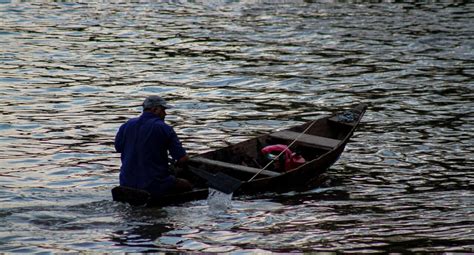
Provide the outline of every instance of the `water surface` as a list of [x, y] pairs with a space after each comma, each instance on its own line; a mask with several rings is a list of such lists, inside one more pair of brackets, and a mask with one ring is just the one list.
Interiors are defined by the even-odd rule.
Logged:
[[[244, 253], [333, 251], [352, 252], [474, 252], [473, 138], [474, 108], [474, 4], [460, 2], [437, 4], [364, 3], [316, 1], [270, 3], [262, 1], [222, 1], [214, 4], [186, 2], [94, 3], [0, 3], [0, 93], [0, 251], [24, 253], [59, 252], [130, 252], [163, 251]], [[175, 128], [189, 152], [193, 154], [222, 147], [277, 128], [286, 127], [364, 102], [369, 108], [362, 125], [338, 162], [327, 173], [325, 186], [302, 193], [268, 194], [233, 201], [231, 210], [212, 214], [205, 200], [157, 209], [135, 208], [111, 201], [110, 189], [117, 183], [120, 160], [112, 148], [115, 131], [126, 119], [139, 114], [141, 101], [149, 94], [161, 94], [175, 105], [167, 119]]]

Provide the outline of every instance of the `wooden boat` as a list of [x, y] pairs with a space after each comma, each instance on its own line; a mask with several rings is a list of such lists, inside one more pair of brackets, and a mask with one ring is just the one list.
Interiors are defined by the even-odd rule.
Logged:
[[[220, 172], [242, 181], [242, 185], [234, 192], [233, 196], [250, 195], [268, 192], [283, 192], [308, 189], [327, 169], [337, 161], [354, 132], [357, 128], [367, 108], [363, 103], [351, 109], [286, 129], [272, 132], [226, 147], [194, 156], [190, 160], [188, 164], [190, 168], [203, 170], [212, 174]], [[112, 194], [115, 201], [127, 202], [133, 205], [162, 206], [181, 203], [194, 200], [205, 199], [208, 195], [208, 181], [188, 171], [185, 177], [192, 182], [195, 188], [189, 192], [163, 196], [159, 198], [152, 198], [147, 192], [119, 186], [112, 189]], [[262, 155], [262, 148], [277, 144], [289, 145], [289, 149], [303, 157], [305, 162], [292, 169], [276, 169], [276, 161], [272, 162]], [[266, 161], [270, 162], [265, 165]]]

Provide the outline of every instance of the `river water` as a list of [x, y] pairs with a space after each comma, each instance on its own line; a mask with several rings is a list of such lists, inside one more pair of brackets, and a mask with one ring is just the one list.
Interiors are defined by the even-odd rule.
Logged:
[[[453, 3], [380, 3], [316, 1], [215, 1], [211, 4], [192, 1], [59, 2], [41, 3], [0, 1], [0, 251], [13, 253], [84, 252], [129, 252], [162, 251], [247, 253], [333, 251], [361, 253], [386, 252], [474, 252], [474, 5], [460, 1]], [[363, 122], [340, 159], [327, 173], [324, 186], [302, 193], [270, 194], [233, 200], [231, 209], [215, 213], [210, 210], [205, 200], [161, 208], [135, 208], [111, 201], [110, 189], [117, 183], [120, 160], [112, 148], [115, 131], [126, 119], [140, 114], [140, 104], [144, 96], [159, 93], [176, 106], [168, 112], [167, 121], [174, 126], [188, 151], [193, 154], [225, 146], [276, 128], [286, 127], [364, 102], [370, 106]]]

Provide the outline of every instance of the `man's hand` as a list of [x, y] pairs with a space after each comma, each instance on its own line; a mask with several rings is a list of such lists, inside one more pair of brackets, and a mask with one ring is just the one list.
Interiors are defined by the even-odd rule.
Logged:
[[181, 170], [181, 169], [185, 168], [188, 160], [189, 160], [189, 156], [187, 155], [186, 155], [182, 157], [177, 161], [176, 160], [175, 166]]
[[182, 167], [186, 165], [188, 160], [189, 160], [189, 156], [187, 155], [186, 155], [182, 157], [176, 162], [176, 164], [178, 167]]

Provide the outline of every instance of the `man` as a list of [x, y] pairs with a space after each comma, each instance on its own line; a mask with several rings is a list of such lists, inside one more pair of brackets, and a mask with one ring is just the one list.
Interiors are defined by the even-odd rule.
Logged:
[[191, 190], [192, 187], [188, 180], [177, 178], [170, 174], [168, 167], [168, 151], [173, 159], [177, 161], [178, 165], [185, 163], [188, 157], [186, 152], [172, 127], [165, 123], [166, 109], [171, 108], [164, 99], [158, 96], [148, 96], [143, 103], [143, 112], [141, 116], [129, 120], [119, 128], [115, 138], [115, 147], [117, 152], [121, 153], [120, 185], [133, 188], [145, 190], [151, 193], [155, 198], [165, 194], [174, 193]]

